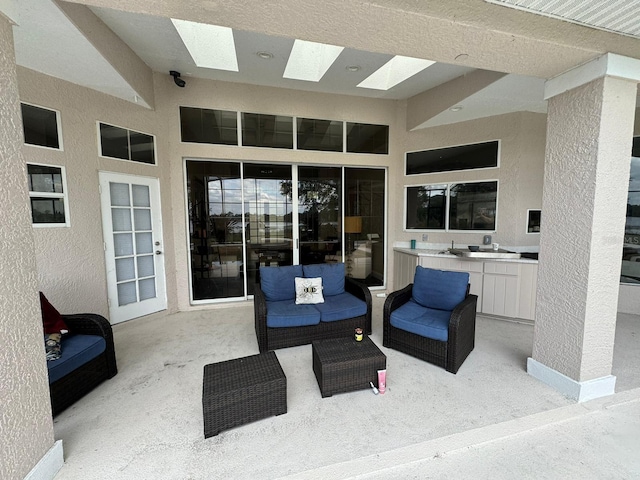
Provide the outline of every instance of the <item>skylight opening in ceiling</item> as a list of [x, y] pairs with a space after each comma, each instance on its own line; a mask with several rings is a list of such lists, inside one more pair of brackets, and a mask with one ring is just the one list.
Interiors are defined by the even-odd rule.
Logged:
[[394, 56], [385, 64], [356, 86], [358, 87], [385, 91], [390, 89], [434, 64], [434, 61], [402, 56]]
[[283, 77], [293, 79], [314, 82], [319, 82], [344, 49], [343, 47], [300, 40], [296, 39], [295, 41], [284, 72]]
[[199, 23], [188, 21], [175, 19], [171, 19], [172, 22], [195, 63], [198, 67], [221, 70], [239, 72], [233, 33], [231, 28]]

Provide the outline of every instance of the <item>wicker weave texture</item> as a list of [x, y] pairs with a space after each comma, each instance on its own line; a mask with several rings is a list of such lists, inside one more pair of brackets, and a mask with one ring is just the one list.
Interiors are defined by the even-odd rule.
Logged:
[[361, 342], [356, 342], [353, 337], [314, 341], [312, 345], [313, 369], [323, 398], [334, 394], [369, 388], [372, 381], [377, 386], [377, 371], [386, 368], [386, 357], [374, 343], [366, 335]]
[[256, 355], [205, 365], [203, 380], [203, 398], [204, 438], [214, 436], [225, 430], [271, 416], [287, 413], [286, 377], [274, 352]]

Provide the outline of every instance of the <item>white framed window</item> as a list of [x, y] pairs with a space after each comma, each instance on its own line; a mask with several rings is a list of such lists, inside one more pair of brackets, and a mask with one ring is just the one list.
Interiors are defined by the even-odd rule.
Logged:
[[29, 193], [32, 216], [32, 223], [34, 227], [66, 227], [70, 226], [65, 169], [61, 166], [28, 163], [27, 166]]
[[405, 176], [469, 170], [478, 170], [499, 167], [501, 140], [492, 140], [479, 143], [458, 145], [427, 150], [409, 152], [405, 152]]
[[57, 150], [63, 150], [61, 130], [60, 112], [32, 104], [21, 102], [21, 109], [25, 144], [29, 145]]
[[155, 136], [100, 122], [98, 123], [99, 152], [100, 156], [154, 165], [156, 164], [155, 145]]
[[473, 231], [492, 232], [497, 230], [498, 180], [486, 180], [486, 181], [460, 182], [444, 184], [405, 186], [405, 218], [404, 229], [412, 231], [457, 231], [462, 232]]

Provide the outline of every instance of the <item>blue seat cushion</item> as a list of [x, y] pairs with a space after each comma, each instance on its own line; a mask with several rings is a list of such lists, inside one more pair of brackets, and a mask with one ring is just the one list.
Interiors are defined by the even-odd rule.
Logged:
[[267, 301], [278, 301], [294, 299], [296, 295], [295, 290], [295, 277], [303, 277], [302, 265], [294, 265], [292, 266], [268, 267], [260, 267], [260, 280], [261, 288]]
[[313, 305], [320, 313], [320, 320], [323, 322], [331, 322], [355, 317], [365, 315], [367, 311], [367, 303], [347, 292], [332, 296], [324, 303]]
[[324, 297], [338, 295], [345, 292], [345, 272], [344, 263], [327, 263], [323, 264], [303, 265], [304, 276], [310, 278], [321, 277], [322, 279], [323, 293]]
[[448, 329], [451, 313], [451, 311], [440, 310], [424, 307], [412, 299], [391, 313], [390, 320], [391, 325], [395, 327], [418, 335], [436, 340], [444, 341], [448, 341]]
[[469, 280], [469, 273], [465, 272], [444, 271], [417, 266], [415, 273], [412, 294], [413, 299], [422, 306], [435, 309], [451, 311], [460, 303], [465, 299]]
[[62, 356], [58, 359], [47, 362], [49, 378], [50, 384], [60, 379], [104, 352], [106, 348], [106, 342], [103, 337], [95, 335], [86, 335], [82, 334], [74, 335], [72, 334], [67, 337], [63, 337], [61, 345], [62, 351]]
[[277, 328], [280, 327], [290, 327], [316, 325], [320, 323], [320, 312], [316, 309], [316, 305], [306, 304], [297, 305], [294, 299], [278, 301], [266, 301], [267, 311], [267, 327]]

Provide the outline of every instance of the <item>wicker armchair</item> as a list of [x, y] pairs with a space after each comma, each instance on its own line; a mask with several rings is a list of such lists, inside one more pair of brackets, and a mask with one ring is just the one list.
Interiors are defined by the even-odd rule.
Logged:
[[117, 374], [117, 369], [112, 329], [108, 320], [98, 314], [75, 314], [71, 315], [62, 315], [63, 320], [69, 328], [71, 335], [97, 335], [103, 337], [107, 343], [105, 351], [93, 359], [77, 368], [63, 377], [50, 384], [50, 393], [53, 417], [64, 410], [104, 381], [113, 377]]
[[389, 295], [385, 301], [383, 313], [383, 346], [403, 352], [420, 359], [442, 367], [448, 371], [455, 374], [470, 353], [474, 349], [477, 295], [468, 294], [468, 285], [466, 296], [451, 312], [448, 327], [448, 337], [446, 341], [432, 339], [394, 326], [391, 322], [392, 313], [412, 299], [413, 283], [404, 288]]

